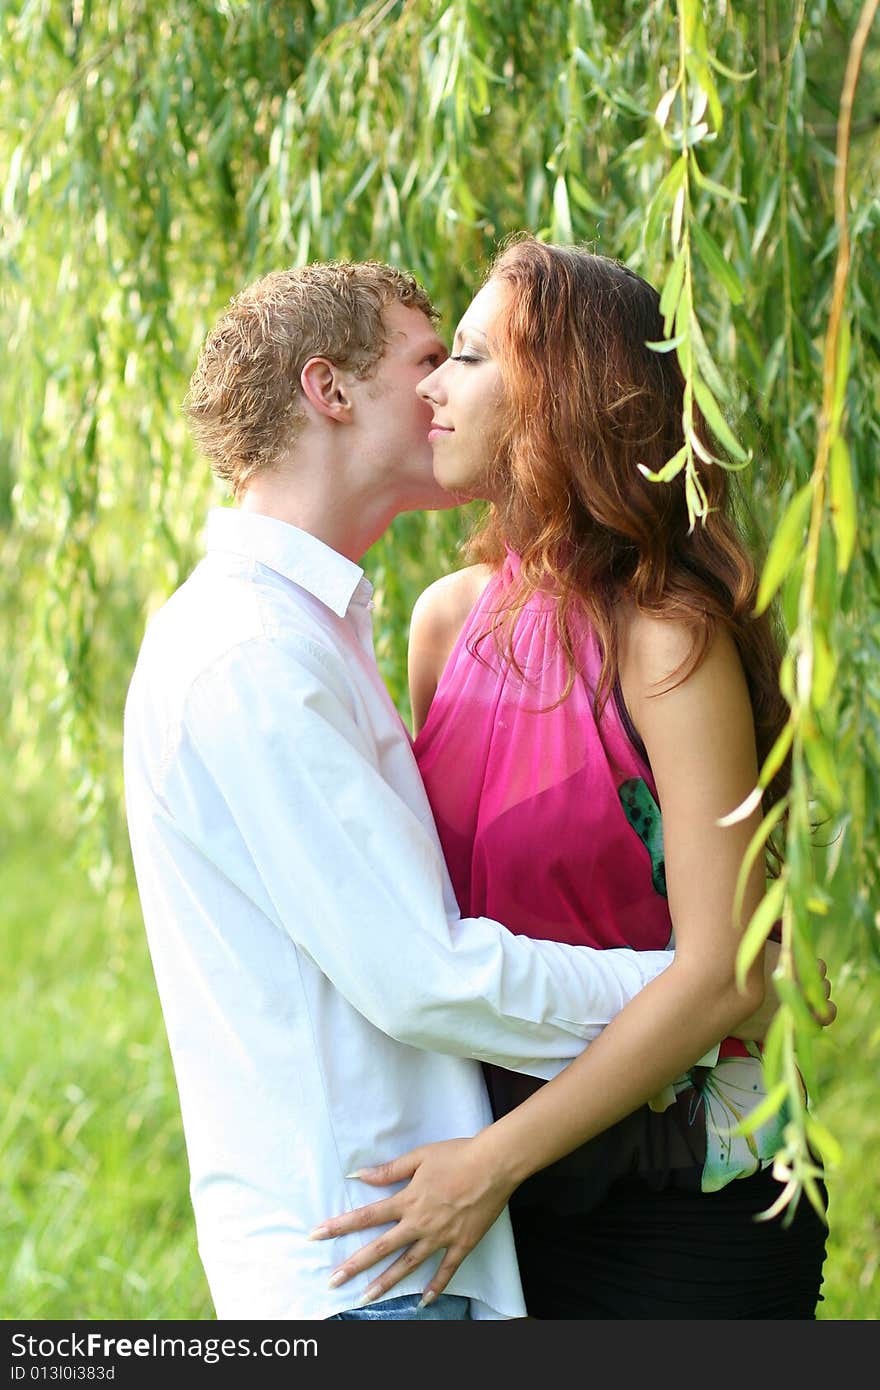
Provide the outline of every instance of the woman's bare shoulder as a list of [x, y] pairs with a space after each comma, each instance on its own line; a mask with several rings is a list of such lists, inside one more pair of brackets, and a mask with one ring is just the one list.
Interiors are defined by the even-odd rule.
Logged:
[[452, 634], [453, 642], [468, 615], [492, 576], [492, 566], [479, 564], [469, 566], [442, 576], [427, 587], [419, 596], [413, 608], [412, 623], [427, 639], [444, 640]]
[[682, 618], [644, 611], [631, 600], [624, 600], [619, 606], [617, 612], [618, 647], [621, 673], [629, 673], [632, 682], [649, 685], [662, 681], [690, 659], [698, 636], [693, 624]]
[[690, 691], [707, 689], [718, 680], [742, 679], [742, 669], [734, 639], [724, 625], [717, 625], [707, 640], [694, 620], [686, 617], [646, 612], [628, 602], [620, 607], [618, 617], [619, 666], [625, 699], [639, 703], [647, 697], [654, 697], [677, 685], [683, 673], [687, 673], [686, 683]]

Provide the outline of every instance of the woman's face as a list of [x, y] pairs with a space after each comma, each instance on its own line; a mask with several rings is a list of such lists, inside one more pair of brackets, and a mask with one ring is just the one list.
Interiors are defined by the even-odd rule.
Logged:
[[509, 291], [504, 282], [491, 278], [474, 298], [457, 327], [452, 346], [452, 355], [416, 386], [417, 394], [433, 407], [433, 422], [429, 434], [433, 452], [433, 475], [442, 488], [464, 498], [490, 498], [488, 478], [503, 427], [505, 395], [499, 365], [493, 353], [495, 323]]

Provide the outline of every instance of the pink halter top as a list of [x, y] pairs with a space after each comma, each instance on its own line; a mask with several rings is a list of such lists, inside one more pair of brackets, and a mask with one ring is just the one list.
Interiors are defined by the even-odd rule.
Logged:
[[533, 594], [516, 621], [513, 650], [524, 677], [502, 658], [491, 630], [504, 591], [519, 570], [519, 558], [510, 551], [501, 570], [490, 580], [465, 623], [440, 680], [426, 722], [413, 744], [462, 914], [495, 918], [522, 935], [596, 947], [666, 948], [673, 932], [666, 899], [660, 814], [651, 770], [627, 728], [622, 698], [615, 692], [597, 722], [593, 704], [602, 660], [594, 633], [584, 620], [574, 628], [577, 675], [569, 695], [560, 703], [568, 678], [564, 654], [557, 637], [553, 596]]

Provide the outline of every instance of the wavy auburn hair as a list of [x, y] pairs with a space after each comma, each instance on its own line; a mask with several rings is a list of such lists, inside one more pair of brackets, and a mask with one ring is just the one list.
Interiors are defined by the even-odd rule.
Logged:
[[[521, 574], [510, 590], [495, 635], [512, 662], [512, 625], [530, 595], [539, 589], [557, 594], [559, 633], [569, 663], [569, 691], [576, 675], [570, 619], [573, 610], [585, 611], [604, 653], [596, 704], [600, 713], [619, 675], [616, 605], [629, 596], [640, 610], [685, 621], [695, 637], [691, 656], [669, 677], [680, 683], [701, 663], [716, 628], [722, 624], [733, 636], [743, 663], [754, 716], [759, 766], [787, 720], [789, 710], [779, 687], [780, 644], [770, 615], [753, 616], [757, 587], [756, 566], [733, 519], [728, 472], [698, 460], [699, 476], [711, 510], [690, 532], [683, 471], [668, 484], [650, 483], [638, 465], [656, 471], [682, 447], [684, 381], [675, 352], [658, 353], [644, 344], [664, 338], [657, 291], [619, 262], [580, 249], [524, 239], [507, 246], [486, 275], [510, 288], [493, 329], [494, 347], [507, 394], [506, 428], [491, 473], [493, 505], [468, 544], [469, 558], [498, 567], [509, 543], [521, 556]], [[785, 764], [764, 795], [765, 811], [782, 796], [790, 780], [790, 764]], [[720, 452], [696, 407], [695, 428], [710, 452]]]

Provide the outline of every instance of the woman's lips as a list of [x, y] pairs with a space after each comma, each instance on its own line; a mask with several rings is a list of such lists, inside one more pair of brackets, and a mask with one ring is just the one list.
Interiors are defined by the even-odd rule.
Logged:
[[428, 437], [429, 441], [441, 438], [455, 431], [450, 427], [446, 427], [435, 424], [429, 429]]

